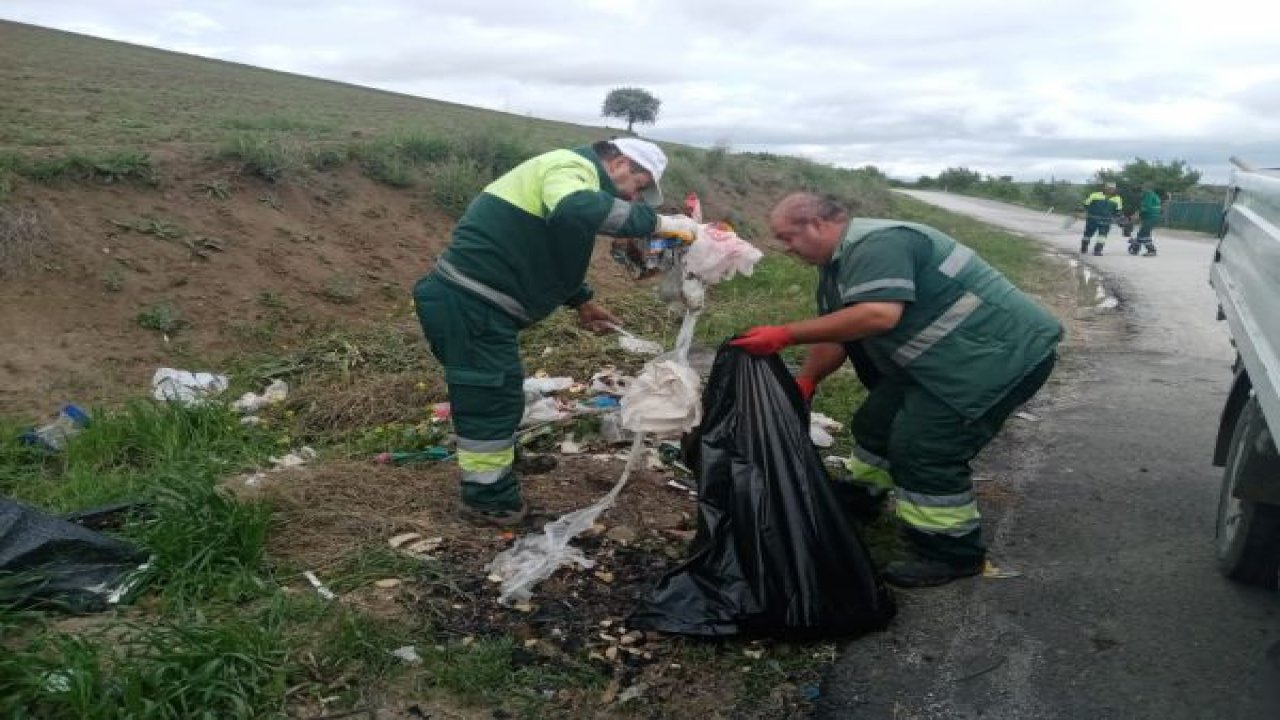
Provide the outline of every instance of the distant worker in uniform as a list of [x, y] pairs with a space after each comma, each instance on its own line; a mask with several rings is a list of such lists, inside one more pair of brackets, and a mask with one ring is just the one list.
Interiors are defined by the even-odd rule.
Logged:
[[1090, 242], [1097, 233], [1097, 240], [1093, 246], [1093, 255], [1098, 256], [1102, 255], [1103, 248], [1113, 219], [1121, 215], [1123, 210], [1123, 201], [1116, 191], [1116, 183], [1106, 182], [1101, 191], [1094, 191], [1082, 203], [1086, 217], [1080, 252], [1088, 253]]
[[796, 380], [806, 400], [848, 357], [870, 392], [850, 423], [856, 445], [847, 463], [850, 480], [869, 496], [884, 500], [892, 491], [896, 517], [910, 554], [887, 565], [883, 572], [887, 581], [902, 587], [932, 586], [979, 573], [985, 565], [985, 552], [969, 463], [996, 435], [1010, 414], [1035, 394], [1052, 372], [1062, 331], [1059, 321], [967, 247], [928, 225], [892, 220], [853, 218], [833, 197], [799, 192], [783, 199], [770, 215], [771, 230], [788, 252], [819, 268], [818, 317], [750, 329], [731, 343], [757, 355], [769, 355], [796, 343], [810, 346]]
[[1139, 227], [1137, 236], [1130, 241], [1129, 250], [1130, 254], [1137, 255], [1140, 248], [1145, 247], [1144, 256], [1151, 257], [1157, 255], [1152, 236], [1152, 231], [1161, 219], [1163, 207], [1160, 196], [1152, 184], [1148, 183], [1143, 185], [1143, 193], [1140, 201], [1139, 214]]
[[658, 145], [636, 138], [621, 138], [580, 148], [555, 150], [529, 159], [491, 183], [472, 201], [453, 230], [451, 242], [430, 272], [415, 285], [414, 296], [418, 318], [432, 351], [443, 367], [456, 432], [463, 515], [476, 523], [503, 526], [519, 524], [528, 513], [516, 469], [516, 433], [524, 411], [524, 370], [519, 355], [518, 333], [563, 306], [576, 312], [580, 324], [594, 332], [607, 332], [620, 323], [616, 317], [593, 300], [593, 290], [584, 282], [597, 235], [643, 237], [655, 234], [691, 243], [698, 225], [689, 217], [657, 215], [654, 209], [663, 201], [659, 183], [668, 160]]

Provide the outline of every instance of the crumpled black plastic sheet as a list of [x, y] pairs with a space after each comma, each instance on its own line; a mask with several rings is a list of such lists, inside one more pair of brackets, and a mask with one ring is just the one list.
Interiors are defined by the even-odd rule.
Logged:
[[884, 627], [897, 611], [893, 598], [878, 576], [859, 534], [833, 496], [822, 460], [809, 438], [808, 411], [797, 386], [779, 356], [756, 357], [726, 344], [720, 348], [702, 397], [704, 415], [693, 461], [699, 476], [698, 525], [689, 560], [659, 579], [627, 621], [627, 627], [698, 636], [830, 637], [855, 634]]
[[6, 498], [0, 498], [0, 604], [22, 606], [49, 605], [76, 612], [100, 611], [107, 607], [110, 595], [119, 587], [126, 576], [136, 570], [147, 558], [147, 553], [132, 544], [49, 515]]

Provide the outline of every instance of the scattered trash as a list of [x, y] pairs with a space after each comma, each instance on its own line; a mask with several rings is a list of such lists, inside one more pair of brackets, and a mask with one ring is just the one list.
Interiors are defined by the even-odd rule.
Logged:
[[623, 690], [617, 697], [616, 702], [620, 705], [642, 697], [649, 688], [648, 684], [643, 682], [639, 682]]
[[237, 400], [230, 405], [232, 409], [242, 413], [254, 413], [266, 406], [278, 404], [287, 399], [289, 388], [285, 381], [278, 379], [273, 381], [266, 387], [261, 395], [251, 392], [246, 392]]
[[571, 455], [583, 453], [583, 445], [575, 440], [574, 434], [570, 433], [564, 438], [560, 444], [559, 449], [562, 454]]
[[985, 563], [982, 575], [984, 578], [995, 579], [1007, 579], [1021, 577], [1022, 573], [1016, 570], [1003, 568], [999, 568], [988, 560]]
[[588, 389], [593, 392], [602, 393], [619, 396], [626, 392], [634, 378], [618, 373], [616, 369], [611, 366], [607, 366], [591, 377]]
[[604, 410], [619, 409], [621, 405], [620, 399], [612, 395], [602, 394], [593, 397], [579, 403], [578, 406], [585, 410]]
[[152, 378], [153, 397], [157, 400], [185, 405], [199, 404], [227, 389], [230, 380], [224, 375], [164, 368], [158, 368]]
[[413, 451], [394, 451], [380, 453], [374, 456], [374, 461], [379, 464], [400, 466], [410, 464], [441, 461], [451, 459], [454, 453], [447, 448], [439, 446], [433, 446], [421, 450]]
[[433, 422], [441, 422], [449, 420], [453, 414], [450, 402], [435, 403], [431, 409], [431, 413]]
[[1029, 412], [1019, 411], [1014, 414], [1014, 416], [1020, 419], [1030, 422], [1035, 422], [1039, 421], [1039, 417]]
[[815, 685], [807, 686], [802, 690], [802, 696], [808, 701], [812, 702], [817, 700], [821, 697], [821, 692], [819, 686]]
[[318, 578], [313, 571], [308, 570], [303, 573], [304, 576], [322, 598], [332, 601], [338, 597], [326, 586]]
[[575, 383], [571, 377], [539, 377], [535, 376], [526, 378], [523, 383], [523, 389], [525, 393], [533, 393], [548, 394], [563, 391], [568, 389]]
[[609, 327], [619, 333], [619, 344], [622, 349], [636, 354], [657, 355], [662, 353], [664, 349], [662, 345], [655, 341], [640, 338], [619, 325], [610, 323]]
[[420, 559], [431, 559], [429, 553], [438, 549], [443, 543], [443, 537], [423, 538], [421, 534], [414, 532], [409, 532], [394, 536], [388, 540], [388, 544], [394, 549]]
[[525, 427], [539, 423], [558, 421], [567, 418], [570, 414], [562, 408], [559, 401], [553, 397], [539, 397], [531, 401], [527, 400], [523, 416], [520, 423], [520, 427]]
[[97, 612], [122, 601], [145, 578], [147, 553], [132, 544], [65, 520], [53, 517], [34, 508], [0, 497], [0, 575], [6, 579], [0, 585], [0, 605], [35, 605], [50, 603], [74, 612]]
[[403, 581], [397, 578], [388, 578], [386, 579], [381, 579], [374, 582], [374, 586], [380, 589], [393, 589], [402, 585]]
[[274, 457], [270, 457], [269, 460], [273, 465], [272, 470], [279, 470], [303, 465], [316, 458], [318, 454], [315, 450], [308, 446], [303, 446], [297, 450], [289, 453], [283, 456]]
[[750, 276], [756, 263], [762, 258], [762, 252], [739, 237], [732, 229], [720, 224], [709, 224], [701, 227], [696, 240], [689, 248], [684, 258], [685, 271], [707, 284], [714, 285], [740, 274]]
[[76, 434], [89, 425], [90, 421], [89, 415], [75, 405], [68, 404], [62, 407], [52, 422], [32, 429], [22, 434], [19, 440], [24, 444], [38, 446], [50, 452], [59, 452], [64, 448], [69, 438]]
[[601, 416], [600, 434], [603, 441], [608, 444], [615, 445], [630, 442], [633, 438], [633, 433], [623, 427], [620, 413], [612, 412]]
[[701, 419], [701, 406], [699, 399], [700, 379], [696, 371], [676, 359], [659, 359], [649, 362], [621, 399], [621, 418], [623, 427], [629, 430], [663, 436], [683, 433], [697, 425]]
[[240, 424], [247, 426], [256, 426], [264, 423], [260, 417], [253, 415], [248, 415], [240, 418]]
[[420, 664], [423, 660], [416, 650], [416, 646], [408, 645], [389, 651], [391, 655], [404, 662], [410, 664]]
[[595, 563], [569, 544], [576, 536], [593, 526], [597, 517], [612, 505], [626, 484], [643, 447], [644, 434], [637, 434], [633, 443], [631, 455], [618, 482], [605, 496], [586, 508], [566, 514], [555, 520], [545, 524], [542, 533], [524, 535], [509, 548], [498, 554], [487, 568], [491, 574], [502, 578], [499, 602], [517, 607], [530, 599], [533, 587], [564, 565], [575, 564], [585, 569], [593, 568]]
[[809, 430], [810, 438], [814, 445], [821, 448], [829, 448], [835, 443], [831, 432], [838, 432], [843, 428], [843, 424], [821, 413], [813, 412], [810, 415], [810, 425]]

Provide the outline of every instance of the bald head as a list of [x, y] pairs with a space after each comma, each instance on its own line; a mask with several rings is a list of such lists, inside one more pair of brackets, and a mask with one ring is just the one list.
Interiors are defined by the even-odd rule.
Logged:
[[798, 192], [787, 196], [777, 204], [771, 213], [771, 222], [775, 219], [790, 223], [803, 223], [813, 221], [822, 221], [844, 223], [848, 218], [847, 212], [833, 196], [807, 192]]
[[848, 213], [833, 196], [805, 192], [788, 195], [770, 213], [770, 226], [775, 237], [786, 246], [788, 252], [811, 264], [822, 264], [830, 261], [848, 220]]

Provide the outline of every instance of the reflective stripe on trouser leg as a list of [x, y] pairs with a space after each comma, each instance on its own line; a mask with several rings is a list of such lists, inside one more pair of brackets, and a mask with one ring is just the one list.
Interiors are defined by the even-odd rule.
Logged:
[[898, 489], [896, 493], [896, 516], [908, 527], [921, 533], [962, 537], [980, 529], [980, 516], [973, 492], [966, 492], [949, 495], [930, 495]]
[[850, 477], [843, 480], [855, 485], [863, 486], [874, 493], [884, 493], [893, 490], [893, 482], [891, 474], [889, 461], [855, 444], [851, 456], [843, 461]]

